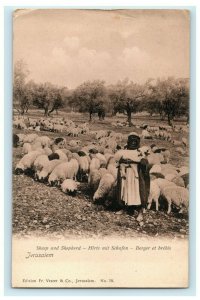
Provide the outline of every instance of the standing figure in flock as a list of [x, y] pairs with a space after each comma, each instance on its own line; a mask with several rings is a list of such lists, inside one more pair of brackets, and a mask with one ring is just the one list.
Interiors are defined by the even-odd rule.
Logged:
[[134, 212], [135, 208], [139, 209], [139, 213], [137, 219], [138, 221], [142, 221], [143, 217], [143, 211], [145, 210], [147, 203], [150, 187], [150, 183], [149, 166], [148, 161], [139, 150], [140, 146], [140, 138], [137, 133], [131, 133], [128, 137], [127, 145], [125, 150], [121, 150], [116, 153], [115, 157], [119, 164], [118, 168], [117, 187], [117, 202], [120, 207], [126, 207], [129, 212]]

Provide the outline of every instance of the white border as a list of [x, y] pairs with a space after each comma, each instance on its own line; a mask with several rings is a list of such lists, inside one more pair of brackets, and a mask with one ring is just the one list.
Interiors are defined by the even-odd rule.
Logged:
[[[199, 116], [200, 108], [199, 100], [200, 101], [199, 85], [200, 87], [199, 69], [200, 65], [199, 58], [200, 49], [199, 44], [199, 38], [200, 34], [199, 30], [200, 18], [200, 0], [151, 0], [122, 0], [76, 0], [72, 1], [66, 0], [20, 0], [1, 0], [0, 5], [0, 37], [1, 45], [4, 44], [4, 28], [3, 24], [4, 6], [64, 6], [73, 7], [96, 6], [100, 7], [123, 6], [169, 6], [173, 7], [180, 6], [196, 6], [196, 10], [197, 30], [196, 34], [197, 38], [196, 40], [197, 66], [197, 73], [196, 116], [196, 150], [197, 156], [196, 160], [197, 166], [197, 180], [199, 183], [198, 173], [200, 158], [199, 160], [200, 146], [199, 140], [200, 134], [200, 114]], [[1, 216], [0, 220], [1, 224], [0, 237], [0, 277], [0, 295], [1, 299], [4, 298], [3, 293], [3, 255], [3, 247], [4, 243], [3, 236], [4, 208], [3, 204], [4, 176], [3, 172], [4, 170], [4, 158], [2, 154], [0, 156], [0, 196], [0, 208]], [[4, 71], [3, 67], [4, 59], [4, 48], [1, 46], [0, 67], [1, 65], [0, 78], [0, 105], [1, 103], [0, 112], [0, 141], [2, 141], [4, 135], [3, 131], [4, 127], [4, 87], [3, 83], [6, 78], [4, 78]], [[198, 187], [198, 183], [196, 186], [197, 212], [197, 247], [196, 251], [197, 255], [197, 266], [199, 266], [200, 264], [198, 254], [200, 250], [199, 247], [199, 216], [200, 208], [199, 206], [200, 196]], [[197, 292], [196, 299], [199, 294], [198, 281], [199, 283], [199, 272], [197, 267]], [[85, 297], [66, 297], [69, 299], [87, 298]], [[48, 297], [37, 297], [37, 299], [49, 299], [49, 295]], [[142, 296], [138, 297], [133, 297], [141, 299], [146, 298]], [[12, 299], [13, 297], [9, 296], [6, 296], [7, 299]], [[28, 299], [34, 299], [34, 296], [29, 296]], [[193, 299], [194, 297], [191, 296], [186, 299]], [[20, 297], [15, 297], [15, 299], [21, 299], [21, 295]], [[169, 296], [176, 299], [180, 297]], [[58, 296], [52, 298], [57, 300]], [[118, 298], [122, 299], [123, 295]], [[4, 149], [2, 145], [0, 149]], [[147, 297], [149, 298], [156, 298], [155, 297]], [[105, 299], [109, 297], [102, 297]]]

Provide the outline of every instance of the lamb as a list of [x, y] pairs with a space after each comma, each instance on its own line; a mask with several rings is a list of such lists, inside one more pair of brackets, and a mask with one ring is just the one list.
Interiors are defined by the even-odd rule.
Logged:
[[168, 186], [164, 188], [162, 193], [163, 195], [166, 199], [168, 203], [168, 209], [167, 213], [169, 214], [171, 211], [171, 205], [174, 204], [175, 206], [180, 208], [180, 211], [178, 212], [181, 212], [183, 207], [184, 207], [187, 209], [188, 209], [189, 203], [189, 192], [187, 188], [176, 186]]
[[156, 181], [157, 180], [152, 180], [150, 183], [150, 191], [148, 199], [148, 204], [147, 209], [150, 209], [152, 204], [152, 202], [153, 200], [156, 204], [156, 211], [158, 211], [159, 205], [158, 198], [159, 200], [160, 194], [161, 192], [159, 187]]
[[93, 197], [93, 201], [94, 201], [105, 198], [109, 193], [115, 184], [116, 181], [112, 174], [107, 174], [103, 175], [100, 181], [98, 188]]
[[15, 171], [16, 174], [20, 174], [29, 169], [32, 168], [34, 162], [37, 157], [37, 156], [41, 155], [43, 151], [42, 150], [40, 151], [32, 151], [25, 155], [23, 157], [16, 166]]
[[78, 183], [71, 179], [65, 179], [61, 185], [61, 188], [62, 192], [66, 193], [70, 195], [75, 195], [77, 191], [79, 183]]

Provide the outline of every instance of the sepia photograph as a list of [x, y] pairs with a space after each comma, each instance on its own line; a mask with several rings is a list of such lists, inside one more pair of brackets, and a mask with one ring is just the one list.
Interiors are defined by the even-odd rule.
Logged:
[[116, 10], [90, 9], [16, 9], [13, 14], [13, 121], [12, 238], [12, 287], [104, 287], [188, 287], [189, 196], [189, 166], [190, 64], [190, 14], [188, 10], [150, 9], [120, 9]]

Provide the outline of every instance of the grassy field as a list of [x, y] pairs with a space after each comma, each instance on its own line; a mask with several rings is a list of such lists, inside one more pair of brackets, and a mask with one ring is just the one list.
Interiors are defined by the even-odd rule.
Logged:
[[[23, 175], [13, 175], [13, 233], [25, 236], [34, 235], [49, 235], [59, 237], [67, 237], [71, 236], [84, 237], [99, 236], [104, 237], [110, 235], [114, 236], [127, 237], [145, 236], [179, 238], [187, 238], [188, 232], [188, 215], [181, 215], [174, 211], [168, 216], [165, 209], [158, 212], [154, 209], [147, 211], [144, 217], [144, 223], [140, 226], [136, 220], [135, 215], [130, 215], [125, 211], [119, 215], [116, 212], [101, 205], [93, 204], [91, 200], [92, 197], [86, 183], [82, 183], [76, 197], [71, 197], [66, 195], [59, 189], [54, 187], [50, 187], [42, 183], [36, 182], [33, 178]], [[141, 145], [150, 145], [154, 143], [159, 146], [163, 146], [167, 148], [171, 151], [171, 156], [170, 163], [178, 167], [189, 165], [189, 148], [184, 156], [177, 153], [175, 147], [170, 143], [166, 141], [156, 140], [141, 140]], [[133, 131], [141, 133], [141, 129], [133, 127], [116, 128], [110, 124], [118, 119], [123, 120], [123, 117], [113, 118], [106, 118], [105, 121], [98, 121], [96, 117], [94, 121], [90, 126], [90, 130], [96, 130], [107, 129], [122, 133], [125, 135]], [[132, 120], [135, 125], [146, 123], [153, 126], [160, 125], [161, 121], [157, 118], [151, 118], [144, 116], [137, 116]], [[83, 123], [88, 121], [88, 116], [83, 114], [64, 114], [77, 124]], [[70, 142], [71, 138], [62, 133], [54, 133], [45, 131], [37, 133], [40, 135], [46, 135], [52, 138], [60, 136], [65, 136], [66, 140]], [[21, 148], [13, 148], [13, 169], [21, 157]], [[81, 135], [77, 138], [81, 141], [82, 147], [87, 142], [92, 140], [90, 133], [89, 135]], [[183, 137], [187, 137], [186, 133], [173, 133], [173, 138], [179, 140]], [[34, 111], [28, 116], [37, 117], [41, 117], [42, 113]], [[14, 128], [13, 132], [17, 133], [19, 132], [28, 133], [33, 132], [28, 130], [22, 131]], [[58, 117], [65, 115], [60, 113]], [[161, 123], [166, 125], [166, 122]], [[126, 138], [123, 142], [126, 143]]]

